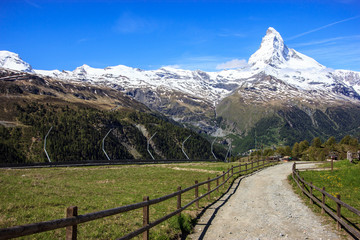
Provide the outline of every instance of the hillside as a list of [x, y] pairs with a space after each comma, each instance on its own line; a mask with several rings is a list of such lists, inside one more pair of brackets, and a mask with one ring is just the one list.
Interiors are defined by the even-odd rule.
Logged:
[[[241, 153], [256, 147], [255, 142], [267, 146], [287, 144], [292, 145], [295, 141], [306, 140], [311, 141], [316, 135], [324, 140], [334, 135], [339, 141], [343, 136], [350, 134], [356, 137], [360, 135], [359, 109], [360, 105], [360, 72], [330, 69], [311, 58], [287, 46], [279, 33], [273, 28], [269, 26], [257, 51], [249, 57], [247, 64], [241, 68], [215, 72], [193, 71], [167, 67], [154, 70], [146, 70], [120, 65], [103, 68], [94, 68], [85, 64], [72, 71], [66, 70], [35, 70], [15, 53], [0, 51], [0, 67], [12, 68], [37, 78], [56, 80], [58, 85], [67, 86], [88, 86], [101, 92], [106, 88], [111, 95], [111, 99], [131, 97], [123, 101], [127, 104], [133, 99], [171, 119], [211, 138], [217, 137], [218, 142], [232, 143], [234, 153]], [[116, 106], [115, 100], [106, 101], [106, 97], [91, 99], [96, 95], [77, 88], [78, 95], [67, 94], [65, 98], [70, 97], [74, 100], [83, 99], [89, 104], [93, 101], [95, 106], [99, 103], [108, 109]], [[51, 92], [58, 96], [58, 92]]]
[[[287, 145], [291, 146], [296, 142], [302, 140], [308, 140], [309, 142], [315, 137], [319, 137], [324, 141], [333, 135], [338, 141], [345, 136], [350, 135], [360, 138], [360, 104], [355, 101], [350, 100], [324, 101], [320, 97], [307, 98], [308, 91], [300, 92], [279, 79], [266, 75], [261, 75], [249, 86], [243, 86], [238, 89], [231, 95], [222, 100], [217, 106], [216, 110], [219, 118], [222, 119], [222, 127], [233, 133], [231, 137], [235, 146], [235, 151], [242, 152], [256, 147], [267, 146]], [[255, 147], [255, 141], [259, 144]]]
[[[65, 83], [48, 77], [44, 78], [32, 74], [0, 69], [0, 117], [1, 153], [0, 162], [42, 162], [47, 161], [43, 148], [44, 142], [44, 137], [51, 127], [53, 127], [47, 139], [47, 151], [52, 161], [107, 160], [102, 150], [102, 140], [110, 129], [112, 129], [105, 142], [105, 148], [110, 158], [114, 160], [129, 159], [152, 159], [147, 150], [147, 142], [153, 134], [157, 133], [150, 142], [150, 150], [155, 159], [184, 159], [185, 157], [181, 150], [181, 144], [187, 136], [192, 135], [184, 146], [189, 157], [193, 159], [212, 159], [210, 143], [199, 135], [188, 129], [152, 110], [135, 100], [110, 88], [93, 86], [86, 84], [77, 84]], [[220, 157], [223, 153], [216, 148], [216, 152]]]

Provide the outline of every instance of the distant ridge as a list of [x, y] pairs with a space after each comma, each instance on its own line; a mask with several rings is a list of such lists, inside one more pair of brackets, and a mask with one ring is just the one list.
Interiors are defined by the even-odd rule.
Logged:
[[[270, 145], [287, 143], [292, 144], [297, 139], [305, 139], [310, 140], [315, 136], [327, 137], [333, 135], [339, 138], [347, 133], [356, 134], [360, 131], [360, 122], [358, 113], [360, 104], [360, 72], [348, 70], [334, 70], [322, 65], [312, 58], [286, 46], [280, 34], [273, 28], [269, 26], [257, 52], [251, 55], [246, 66], [237, 69], [214, 72], [194, 71], [165, 67], [155, 70], [144, 70], [121, 65], [107, 67], [103, 69], [91, 67], [85, 64], [72, 71], [62, 70], [33, 70], [29, 64], [24, 62], [17, 54], [5, 51], [0, 51], [0, 67], [13, 69], [40, 76], [53, 78], [66, 83], [89, 84], [93, 86], [106, 86], [127, 95], [164, 115], [199, 131], [214, 136], [222, 137], [228, 142], [238, 142], [238, 152], [254, 147], [255, 128], [259, 139], [263, 138], [264, 144]], [[265, 126], [268, 131], [260, 131]]]

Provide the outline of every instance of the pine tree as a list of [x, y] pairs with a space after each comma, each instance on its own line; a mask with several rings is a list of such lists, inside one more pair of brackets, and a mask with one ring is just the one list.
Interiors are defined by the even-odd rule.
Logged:
[[320, 148], [322, 144], [322, 143], [319, 137], [315, 137], [312, 142], [312, 145], [311, 146], [316, 148]]
[[309, 147], [309, 142], [306, 140], [305, 140], [301, 142], [300, 141], [299, 148], [300, 153], [302, 153], [306, 151]]
[[299, 158], [301, 156], [300, 151], [300, 145], [297, 141], [293, 146], [292, 151], [292, 156], [295, 158]]
[[349, 145], [349, 144], [351, 140], [351, 136], [349, 135], [347, 135], [344, 137], [343, 138], [340, 142], [340, 144], [342, 144]]

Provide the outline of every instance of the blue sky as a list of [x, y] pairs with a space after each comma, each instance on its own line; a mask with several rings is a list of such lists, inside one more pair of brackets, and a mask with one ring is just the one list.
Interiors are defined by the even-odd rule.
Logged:
[[268, 27], [274, 27], [282, 36], [287, 46], [313, 58], [325, 66], [336, 69], [346, 69], [360, 71], [360, 0], [323, 0], [313, 1], [279, 0], [275, 1], [255, 0], [191, 1], [187, 0], [159, 1], [144, 0], [122, 1], [90, 1], [78, 0], [74, 1], [16, 0], [0, 0], [0, 50], [6, 50], [18, 53], [22, 58], [36, 69], [53, 70], [51, 69], [72, 70], [84, 64], [100, 68], [122, 64], [143, 69], [155, 69], [165, 66], [172, 66], [191, 70], [218, 71], [225, 67], [240, 66], [258, 49]]

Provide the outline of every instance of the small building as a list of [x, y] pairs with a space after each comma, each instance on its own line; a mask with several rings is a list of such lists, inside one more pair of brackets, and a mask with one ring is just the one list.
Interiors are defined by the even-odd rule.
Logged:
[[351, 163], [353, 159], [352, 152], [348, 151], [347, 154], [347, 158]]

